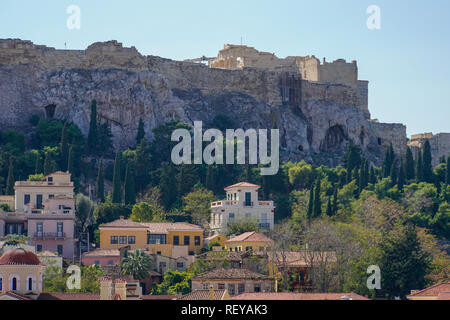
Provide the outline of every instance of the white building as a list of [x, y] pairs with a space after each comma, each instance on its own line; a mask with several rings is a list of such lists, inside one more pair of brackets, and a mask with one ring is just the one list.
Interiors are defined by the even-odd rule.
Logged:
[[241, 182], [223, 189], [226, 191], [226, 199], [214, 202], [211, 203], [211, 220], [210, 225], [212, 230], [216, 233], [221, 233], [225, 231], [229, 224], [241, 220], [253, 220], [260, 223], [261, 228], [266, 229], [273, 229], [274, 225], [274, 206], [273, 201], [266, 201], [258, 200], [258, 190], [261, 186], [245, 182]]

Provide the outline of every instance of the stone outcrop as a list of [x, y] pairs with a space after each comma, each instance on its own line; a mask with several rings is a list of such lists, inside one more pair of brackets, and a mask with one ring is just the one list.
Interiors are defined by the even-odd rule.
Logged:
[[333, 83], [305, 80], [300, 72], [249, 67], [234, 70], [214, 68], [199, 63], [175, 61], [154, 56], [143, 56], [134, 48], [126, 48], [114, 41], [93, 44], [85, 50], [58, 50], [20, 40], [0, 40], [0, 124], [4, 127], [12, 127], [26, 131], [30, 115], [37, 114], [48, 119], [66, 119], [78, 125], [84, 134], [88, 134], [91, 99], [97, 99], [99, 116], [110, 122], [114, 138], [114, 147], [121, 149], [134, 145], [139, 119], [143, 118], [148, 139], [152, 139], [152, 128], [173, 119], [191, 123], [195, 120], [201, 120], [208, 125], [218, 114], [226, 114], [235, 121], [237, 128], [278, 128], [280, 132], [282, 158], [294, 160], [304, 159], [317, 164], [337, 165], [350, 138], [362, 147], [369, 159], [376, 164], [380, 164], [385, 148], [392, 143], [396, 152], [403, 154], [406, 147], [406, 127], [400, 124], [384, 124], [370, 119], [370, 114], [367, 107], [367, 82], [358, 80], [358, 84], [354, 86], [343, 83]]

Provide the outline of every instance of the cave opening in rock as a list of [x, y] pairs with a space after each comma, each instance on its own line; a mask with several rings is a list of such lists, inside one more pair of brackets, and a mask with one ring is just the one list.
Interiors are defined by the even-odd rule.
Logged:
[[335, 125], [330, 127], [327, 131], [324, 139], [321, 144], [321, 151], [326, 152], [335, 152], [341, 150], [343, 146], [343, 143], [347, 140], [347, 136], [343, 126], [339, 125]]
[[56, 109], [56, 105], [54, 104], [50, 104], [46, 106], [45, 107], [45, 112], [47, 120], [52, 120], [55, 114]]

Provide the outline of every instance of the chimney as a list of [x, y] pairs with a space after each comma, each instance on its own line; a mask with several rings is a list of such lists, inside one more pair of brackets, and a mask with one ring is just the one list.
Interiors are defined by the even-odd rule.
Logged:
[[115, 282], [115, 295], [118, 295], [120, 298], [120, 300], [126, 300], [126, 287], [127, 281], [123, 279], [116, 279]]
[[120, 216], [120, 220], [124, 220], [124, 216]]
[[209, 288], [209, 300], [214, 300], [214, 288], [212, 284], [211, 284]]
[[109, 277], [101, 277], [100, 279], [99, 277], [100, 287], [100, 300], [111, 300], [112, 298], [112, 279]]

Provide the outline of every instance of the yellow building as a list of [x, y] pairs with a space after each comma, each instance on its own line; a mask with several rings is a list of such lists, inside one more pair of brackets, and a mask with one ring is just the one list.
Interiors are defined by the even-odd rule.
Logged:
[[215, 234], [213, 235], [208, 237], [204, 239], [205, 247], [212, 243], [219, 243], [222, 248], [225, 248], [225, 243], [228, 239], [227, 237], [221, 234]]
[[199, 254], [203, 245], [203, 229], [196, 225], [181, 222], [175, 223], [140, 223], [125, 219], [123, 217], [110, 223], [105, 224], [99, 227], [100, 233], [100, 249], [117, 249], [128, 245], [132, 250], [137, 249], [143, 249], [148, 251], [153, 254], [159, 254], [170, 257]]
[[240, 235], [232, 238], [226, 241], [225, 242], [225, 250], [232, 251], [246, 251], [251, 250], [255, 252], [260, 252], [267, 251], [273, 244], [273, 240], [262, 234], [255, 231], [251, 232], [247, 232]]

